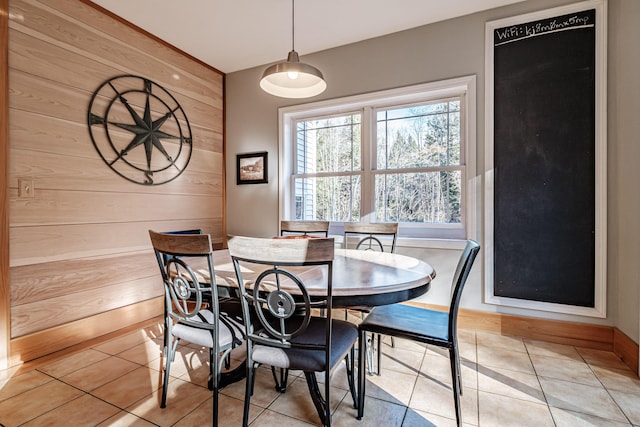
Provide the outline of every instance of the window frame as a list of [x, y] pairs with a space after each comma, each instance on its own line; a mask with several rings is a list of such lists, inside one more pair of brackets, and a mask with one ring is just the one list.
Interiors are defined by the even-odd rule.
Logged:
[[[279, 219], [291, 219], [295, 211], [295, 202], [292, 192], [295, 167], [295, 122], [306, 118], [344, 114], [356, 111], [363, 111], [361, 135], [362, 140], [361, 155], [362, 179], [371, 179], [380, 172], [376, 172], [375, 156], [371, 152], [375, 143], [372, 139], [375, 132], [376, 121], [375, 110], [445, 99], [460, 96], [461, 121], [460, 125], [462, 181], [462, 190], [461, 201], [463, 205], [460, 224], [440, 224], [436, 226], [402, 223], [399, 230], [399, 245], [411, 240], [413, 245], [421, 241], [417, 246], [436, 247], [451, 247], [452, 240], [460, 242], [476, 236], [478, 208], [477, 204], [478, 178], [476, 172], [476, 75], [456, 78], [358, 95], [279, 108], [278, 113], [279, 143]], [[333, 222], [329, 234], [342, 235], [343, 224]], [[363, 207], [371, 205], [374, 195], [363, 192], [361, 202]], [[371, 214], [363, 213], [360, 221], [369, 222]], [[457, 234], [448, 232], [449, 229], [459, 229]], [[441, 230], [436, 234], [428, 231]]]

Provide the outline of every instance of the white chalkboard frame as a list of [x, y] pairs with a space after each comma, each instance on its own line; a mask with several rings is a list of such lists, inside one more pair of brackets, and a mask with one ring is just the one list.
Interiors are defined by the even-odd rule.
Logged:
[[[564, 6], [488, 22], [485, 27], [485, 213], [485, 237], [484, 241], [485, 265], [484, 302], [489, 304], [583, 316], [605, 318], [606, 312], [607, 288], [606, 284], [607, 266], [607, 194], [606, 190], [607, 134], [606, 111], [607, 102], [606, 85], [607, 80], [606, 69], [607, 17], [606, 0], [589, 0]], [[594, 8], [596, 12], [596, 31], [595, 98], [596, 108], [595, 127], [595, 186], [595, 219], [596, 223], [595, 248], [594, 307], [589, 307], [543, 302], [496, 296], [494, 292], [494, 166], [494, 30], [581, 11]]]

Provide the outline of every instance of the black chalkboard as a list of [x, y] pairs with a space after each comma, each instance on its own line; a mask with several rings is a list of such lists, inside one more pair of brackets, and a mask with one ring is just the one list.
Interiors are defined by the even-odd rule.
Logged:
[[594, 308], [595, 232], [595, 90], [596, 10], [585, 10], [576, 13], [494, 29], [494, 292], [495, 296]]

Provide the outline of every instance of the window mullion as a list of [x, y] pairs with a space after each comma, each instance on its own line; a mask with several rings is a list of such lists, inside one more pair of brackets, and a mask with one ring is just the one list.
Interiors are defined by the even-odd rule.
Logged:
[[373, 222], [375, 218], [375, 204], [374, 177], [372, 172], [375, 168], [376, 162], [376, 153], [375, 144], [376, 132], [375, 127], [376, 123], [374, 115], [376, 110], [366, 105], [362, 110], [362, 128], [361, 132], [362, 138], [362, 176], [361, 180], [362, 184], [361, 192], [361, 212], [360, 216], [363, 222]]

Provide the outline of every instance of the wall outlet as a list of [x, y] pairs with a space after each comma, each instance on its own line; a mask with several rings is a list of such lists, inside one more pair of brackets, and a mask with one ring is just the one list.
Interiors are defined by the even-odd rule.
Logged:
[[23, 198], [33, 198], [35, 194], [34, 189], [33, 179], [29, 178], [18, 179], [18, 197]]

